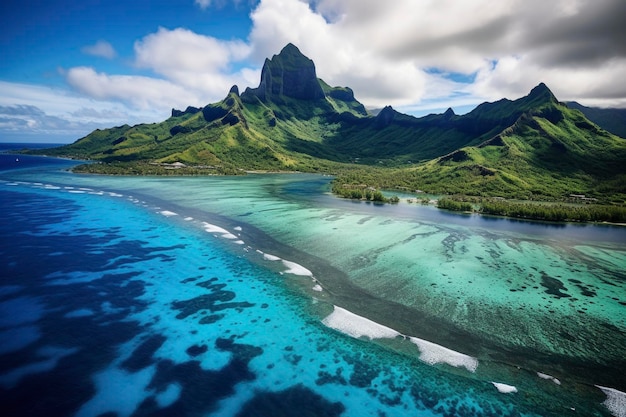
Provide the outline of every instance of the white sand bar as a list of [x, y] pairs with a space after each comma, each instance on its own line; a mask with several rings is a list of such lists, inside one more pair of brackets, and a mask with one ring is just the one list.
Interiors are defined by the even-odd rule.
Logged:
[[492, 382], [492, 383], [500, 393], [514, 393], [518, 391], [516, 387], [508, 384]]
[[[355, 314], [340, 307], [334, 306], [334, 311], [322, 321], [324, 325], [356, 338], [363, 337], [367, 337], [371, 339], [388, 338], [394, 338], [398, 336], [407, 337], [395, 330]], [[420, 351], [420, 360], [428, 364], [433, 365], [442, 363], [457, 367], [465, 367], [469, 372], [474, 372], [478, 366], [478, 360], [468, 355], [452, 350], [440, 345], [421, 339], [414, 337], [408, 337], [411, 342], [417, 346]]]
[[414, 337], [409, 337], [410, 341], [418, 346], [420, 353], [420, 360], [432, 365], [436, 364], [443, 363], [456, 367], [464, 367], [469, 371], [474, 373], [478, 365], [478, 360], [475, 358], [465, 354], [452, 350], [440, 345], [421, 339]]
[[394, 338], [401, 335], [399, 332], [353, 313], [340, 307], [334, 306], [334, 311], [321, 322], [327, 326], [348, 335], [356, 338], [363, 337], [367, 337], [371, 339], [386, 338]]
[[552, 380], [555, 384], [560, 385], [561, 385], [561, 381], [556, 378], [550, 375], [544, 373], [538, 372], [537, 371], [537, 376], [540, 378], [548, 380]]
[[605, 387], [596, 385], [607, 397], [603, 403], [612, 414], [617, 417], [626, 417], [626, 393], [620, 391], [613, 388]]
[[300, 276], [308, 276], [312, 277], [314, 275], [311, 271], [304, 267], [294, 262], [289, 261], [282, 259], [283, 264], [289, 269], [284, 273], [292, 274]]

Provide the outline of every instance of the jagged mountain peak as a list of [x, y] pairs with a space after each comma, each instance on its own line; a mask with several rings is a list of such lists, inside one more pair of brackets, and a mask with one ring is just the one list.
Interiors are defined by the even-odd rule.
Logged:
[[532, 89], [526, 98], [535, 102], [546, 102], [559, 103], [555, 96], [552, 92], [547, 86], [547, 85], [542, 82]]
[[310, 59], [303, 54], [301, 52], [297, 46], [296, 47], [293, 43], [289, 43], [285, 46], [284, 46], [278, 55], [273, 55], [273, 59], [277, 57], [283, 58], [290, 57], [298, 59], [302, 59], [310, 61]]
[[450, 118], [456, 115], [453, 109], [449, 107], [443, 114], [444, 117], [446, 118]]
[[289, 42], [278, 55], [274, 55], [271, 59], [266, 59], [262, 69], [260, 84], [256, 89], [246, 88], [243, 99], [255, 96], [264, 101], [273, 101], [284, 96], [297, 99], [310, 100], [324, 99], [325, 94], [316, 74], [314, 62], [302, 54], [296, 46]]

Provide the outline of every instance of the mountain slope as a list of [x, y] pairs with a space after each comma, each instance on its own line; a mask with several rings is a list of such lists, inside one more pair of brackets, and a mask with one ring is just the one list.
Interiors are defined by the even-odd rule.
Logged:
[[405, 187], [440, 192], [453, 192], [527, 198], [560, 198], [572, 194], [623, 196], [626, 192], [623, 162], [626, 158], [625, 141], [599, 128], [581, 113], [560, 103], [545, 84], [539, 84], [525, 97], [482, 104], [466, 115], [456, 115], [452, 110], [419, 118], [403, 114], [388, 106], [373, 116], [356, 99], [349, 87], [331, 87], [317, 77], [314, 63], [290, 43], [280, 53], [265, 61], [258, 88], [247, 88], [241, 95], [235, 85], [222, 101], [199, 108], [189, 107], [183, 111], [173, 109], [170, 118], [160, 123], [123, 126], [95, 131], [72, 144], [44, 152], [48, 154], [98, 160], [106, 164], [91, 165], [90, 171], [109, 172], [107, 167], [114, 163], [122, 173], [128, 164], [162, 165], [179, 162], [198, 169], [211, 169], [231, 173], [241, 169], [328, 171], [355, 170], [348, 163], [377, 167], [386, 166], [395, 169], [360, 171], [361, 179], [352, 176], [351, 182], [363, 183], [363, 178], [377, 176], [371, 183], [387, 187]]
[[575, 102], [566, 102], [567, 106], [573, 109], [579, 110], [590, 120], [606, 130], [614, 134], [623, 138], [626, 138], [626, 109], [614, 108], [599, 108], [587, 107]]
[[[52, 155], [60, 155], [111, 162], [148, 161], [159, 163], [181, 162], [189, 164], [232, 165], [247, 169], [300, 169], [308, 167], [312, 157], [293, 148], [292, 142], [322, 143], [326, 137], [335, 133], [338, 126], [337, 121], [343, 117], [357, 119], [369, 116], [364, 106], [355, 99], [352, 90], [346, 87], [331, 87], [316, 77], [314, 64], [290, 43], [277, 55], [265, 62], [259, 87], [250, 89], [239, 95], [238, 87], [234, 86], [224, 100], [208, 105], [201, 109], [190, 107], [184, 111], [172, 110], [172, 116], [161, 123], [124, 126], [96, 131], [72, 144], [46, 152]], [[341, 160], [341, 156], [333, 155], [330, 149], [321, 153], [326, 159]]]
[[477, 146], [464, 147], [413, 170], [412, 174], [423, 189], [430, 189], [451, 193], [479, 194], [527, 199], [538, 199], [547, 197], [561, 199], [573, 194], [591, 197], [611, 196], [618, 201], [623, 201], [626, 190], [626, 170], [622, 164], [626, 159], [626, 141], [605, 131], [585, 118], [583, 114], [553, 100], [526, 109], [510, 127]]

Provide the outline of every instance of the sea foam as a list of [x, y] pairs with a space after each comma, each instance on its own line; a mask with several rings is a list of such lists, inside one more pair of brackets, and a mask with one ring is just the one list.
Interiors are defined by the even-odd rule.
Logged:
[[492, 383], [500, 393], [515, 393], [519, 390], [514, 386], [502, 383], [492, 382]]
[[626, 393], [620, 391], [613, 388], [605, 387], [596, 385], [607, 397], [603, 403], [612, 414], [617, 417], [626, 417]]
[[357, 315], [340, 307], [334, 306], [334, 311], [321, 322], [327, 326], [348, 335], [356, 338], [363, 337], [367, 337], [371, 339], [386, 338], [394, 338], [401, 335], [397, 331], [363, 317]]
[[221, 227], [206, 222], [202, 222], [203, 226], [206, 232], [220, 234], [222, 238], [231, 239], [235, 240], [239, 238], [227, 230]]
[[283, 264], [289, 269], [284, 273], [295, 274], [293, 275], [304, 276], [308, 276], [312, 277], [313, 273], [309, 270], [301, 265], [298, 264], [294, 262], [289, 261], [282, 259]]
[[407, 338], [420, 349], [419, 359], [427, 364], [432, 365], [443, 363], [456, 367], [464, 367], [471, 372], [475, 372], [478, 365], [478, 360], [468, 355], [452, 350], [440, 345], [415, 337], [406, 336], [395, 330], [353, 313], [340, 307], [334, 306], [333, 312], [321, 321], [325, 325], [355, 338], [366, 337], [370, 339], [393, 338], [400, 336]]
[[420, 351], [420, 360], [432, 365], [440, 363], [444, 363], [456, 367], [464, 367], [471, 372], [475, 372], [478, 365], [478, 360], [475, 358], [465, 354], [458, 352], [437, 344], [421, 339], [414, 337], [409, 337], [409, 340], [413, 343], [417, 345]]
[[550, 375], [539, 372], [537, 372], [537, 376], [540, 378], [548, 380], [552, 380], [555, 384], [560, 385], [562, 385], [561, 384], [560, 380]]

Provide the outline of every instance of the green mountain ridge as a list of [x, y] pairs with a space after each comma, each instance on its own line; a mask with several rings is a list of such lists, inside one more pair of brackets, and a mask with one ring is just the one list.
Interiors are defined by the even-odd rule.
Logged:
[[114, 166], [121, 172], [138, 173], [154, 173], [144, 167], [137, 172], [137, 164], [156, 166], [178, 162], [195, 167], [193, 173], [235, 173], [244, 170], [290, 170], [339, 173], [338, 181], [348, 185], [357, 183], [389, 188], [419, 189], [434, 192], [458, 193], [526, 198], [548, 197], [557, 198], [573, 194], [603, 195], [622, 202], [626, 193], [626, 174], [622, 164], [626, 157], [626, 142], [592, 123], [580, 112], [560, 103], [545, 84], [541, 83], [526, 96], [515, 100], [504, 99], [491, 103], [483, 103], [466, 115], [456, 115], [453, 110], [418, 118], [398, 112], [388, 105], [375, 115], [369, 113], [348, 87], [332, 87], [317, 77], [314, 62], [302, 54], [295, 45], [288, 44], [280, 53], [265, 61], [258, 88], [247, 88], [241, 95], [234, 85], [223, 100], [201, 108], [189, 107], [183, 111], [173, 109], [171, 117], [160, 123], [121, 126], [93, 132], [72, 144], [45, 152], [49, 154], [96, 160], [104, 163], [89, 166], [90, 172], [112, 172], [109, 167]]
[[604, 129], [614, 134], [623, 138], [626, 138], [626, 109], [620, 108], [603, 108], [587, 107], [575, 102], [566, 102], [567, 106], [573, 109], [579, 110], [590, 120], [600, 126]]

